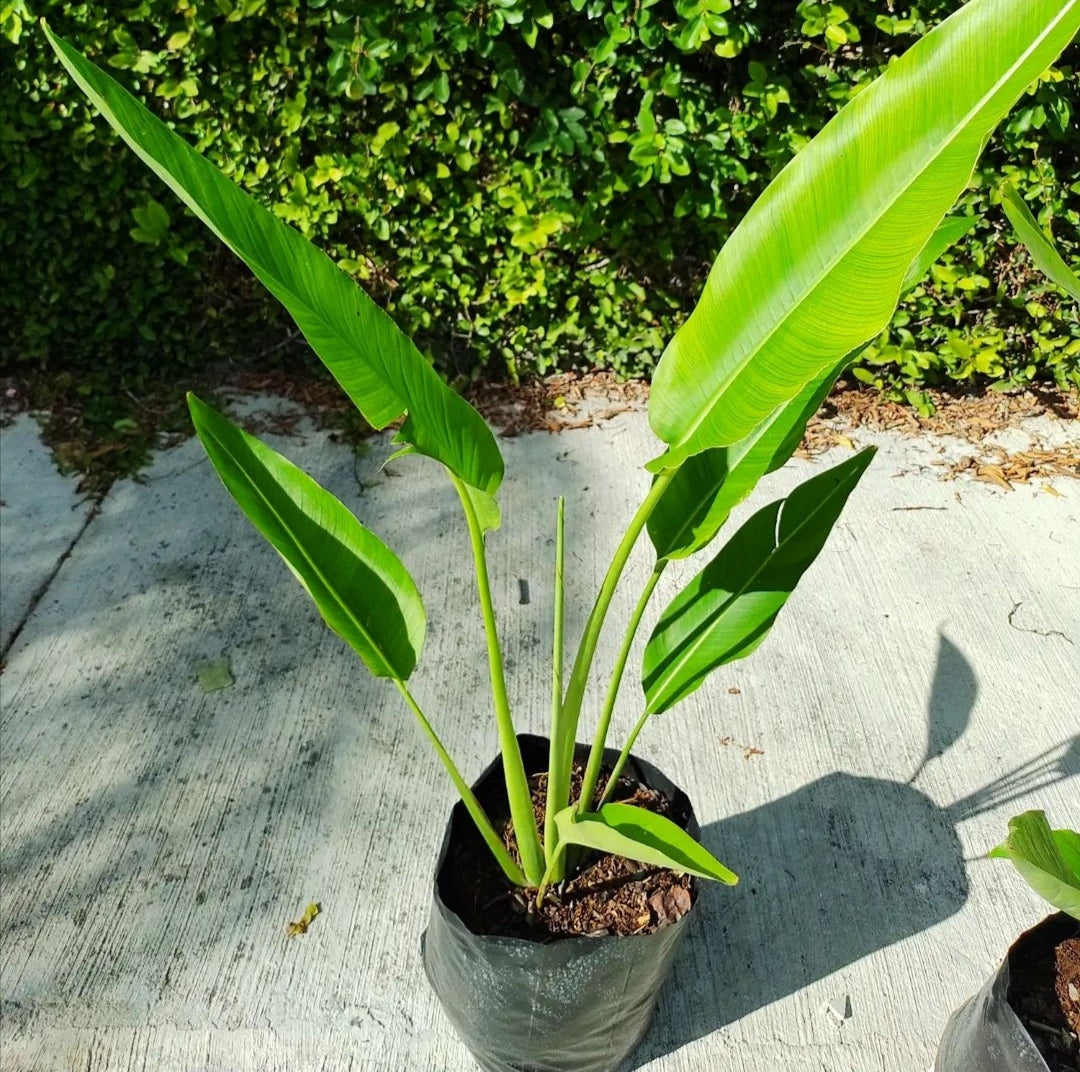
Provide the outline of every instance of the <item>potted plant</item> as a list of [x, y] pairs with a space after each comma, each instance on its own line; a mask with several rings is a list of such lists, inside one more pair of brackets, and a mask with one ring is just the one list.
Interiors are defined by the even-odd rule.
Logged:
[[[429, 978], [466, 1042], [486, 1069], [598, 1072], [614, 1068], [647, 1028], [658, 990], [696, 895], [695, 878], [735, 883], [735, 876], [697, 841], [690, 803], [661, 773], [633, 758], [630, 751], [646, 722], [697, 689], [714, 668], [750, 654], [763, 640], [804, 572], [814, 560], [873, 453], [865, 449], [753, 514], [660, 613], [643, 651], [641, 714], [619, 750], [607, 750], [608, 730], [631, 647], [668, 563], [703, 551], [759, 480], [791, 457], [807, 421], [854, 355], [887, 324], [902, 288], [918, 279], [959, 229], [941, 219], [965, 185], [988, 135], [1018, 96], [1056, 58], [1080, 26], [1080, 0], [972, 0], [851, 101], [768, 187], [719, 253], [697, 308], [669, 344], [656, 370], [648, 419], [662, 446], [646, 467], [652, 483], [614, 551], [567, 676], [562, 675], [563, 505], [556, 506], [551, 721], [547, 739], [519, 737], [510, 711], [487, 568], [485, 541], [498, 527], [502, 459], [492, 433], [477, 412], [447, 387], [395, 324], [323, 254], [244, 193], [72, 46], [45, 29], [59, 58], [94, 104], [136, 152], [284, 304], [312, 346], [373, 428], [397, 426], [398, 455], [420, 455], [441, 464], [460, 500], [474, 561], [501, 758], [472, 787], [466, 782], [408, 684], [420, 656], [425, 620], [421, 595], [400, 559], [339, 501], [281, 456], [191, 395], [194, 426], [227, 489], [308, 590], [328, 624], [348, 642], [375, 676], [389, 678], [417, 720], [459, 793], [439, 862], [424, 955]], [[651, 541], [654, 567], [625, 629], [590, 745], [577, 744], [587, 685], [612, 596], [642, 532]]]
[[1010, 820], [1007, 840], [989, 853], [993, 857], [1010, 859], [1025, 881], [1058, 911], [1016, 939], [994, 977], [952, 1016], [944, 1032], [934, 1072], [1073, 1072], [1080, 1067], [1080, 833], [1068, 829], [1051, 830], [1043, 811], [1029, 811]]

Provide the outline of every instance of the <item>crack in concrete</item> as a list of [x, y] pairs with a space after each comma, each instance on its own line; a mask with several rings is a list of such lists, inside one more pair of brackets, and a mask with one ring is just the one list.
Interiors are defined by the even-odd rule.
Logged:
[[45, 579], [34, 591], [29, 600], [25, 610], [0, 653], [0, 671], [4, 667], [8, 656], [30, 618], [48, 591], [63, 565], [68, 559], [94, 519], [101, 513], [101, 499], [96, 499], [92, 504], [82, 524], [64, 551], [59, 555], [53, 568]]
[[1023, 605], [1023, 601], [1015, 602], [1007, 617], [1008, 625], [1019, 631], [1033, 634], [1045, 637], [1059, 637], [1065, 640], [1072, 645], [1073, 641], [1067, 634], [1059, 630], [1045, 630], [1027, 627], [1015, 624], [1013, 619], [1017, 612]]

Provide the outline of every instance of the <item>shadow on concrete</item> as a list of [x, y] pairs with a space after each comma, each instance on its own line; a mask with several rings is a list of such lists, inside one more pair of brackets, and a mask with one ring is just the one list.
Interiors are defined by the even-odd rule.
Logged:
[[[861, 958], [934, 926], [962, 909], [969, 891], [962, 848], [956, 834], [957, 822], [1066, 777], [1080, 768], [1079, 736], [948, 807], [941, 807], [912, 784], [835, 772], [762, 806], [703, 827], [701, 841], [745, 879], [732, 890], [706, 889], [699, 902], [696, 925], [675, 969], [675, 979], [662, 993], [655, 1023], [642, 1046], [623, 1068], [629, 1072], [826, 977]], [[928, 713], [927, 748], [916, 774], [961, 737], [979, 692], [975, 674], [960, 650], [941, 635]]]

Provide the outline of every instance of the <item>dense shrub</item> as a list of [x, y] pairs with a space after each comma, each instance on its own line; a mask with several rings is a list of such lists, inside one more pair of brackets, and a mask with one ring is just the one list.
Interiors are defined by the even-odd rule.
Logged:
[[[386, 306], [448, 374], [523, 373], [597, 363], [627, 374], [647, 372], [693, 299], [715, 250], [771, 176], [893, 55], [958, 6], [958, 0], [886, 5], [873, 1], [775, 3], [759, 0], [315, 0], [303, 4], [260, 0], [134, 0], [128, 8], [66, 1], [34, 6], [283, 218], [320, 242]], [[24, 2], [0, 2], [4, 57], [0, 248], [7, 276], [1, 299], [4, 364], [60, 371], [89, 394], [104, 373], [113, 383], [137, 385], [166, 362], [188, 364], [259, 345], [260, 332], [281, 332], [278, 314], [86, 106], [45, 49]], [[1075, 47], [1032, 89], [998, 134], [957, 211], [981, 217], [979, 225], [905, 302], [890, 331], [866, 353], [859, 377], [919, 399], [919, 386], [980, 378], [1007, 384], [1041, 378], [1080, 382], [1080, 331], [1076, 315], [1018, 254], [991, 189], [1010, 174], [1068, 258], [1077, 256], [1080, 204], [1077, 168]]]

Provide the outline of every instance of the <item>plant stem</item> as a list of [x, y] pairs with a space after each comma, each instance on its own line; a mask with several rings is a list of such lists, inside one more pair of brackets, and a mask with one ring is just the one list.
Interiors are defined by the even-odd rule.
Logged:
[[652, 713], [646, 709], [635, 724], [616, 762], [601, 799], [598, 804], [597, 810], [607, 802], [620, 776], [635, 742], [641, 730]]
[[436, 733], [403, 680], [395, 678], [394, 682], [418, 721], [422, 730], [432, 744], [450, 776], [467, 810], [506, 876], [513, 884], [524, 887], [528, 885], [525, 875], [511, 857], [470, 787], [464, 780]]
[[[559, 717], [552, 729], [552, 735], [558, 743], [558, 761], [549, 768], [548, 783], [549, 800], [554, 796], [556, 811], [568, 805], [570, 780], [578, 721], [589, 673], [604, 620], [623, 570], [640, 533], [677, 470], [664, 470], [653, 482], [649, 492], [638, 508], [616, 550], [586, 624], [578, 649]], [[545, 846], [548, 853], [553, 853], [556, 845]]]
[[536, 897], [536, 908], [539, 909], [542, 905], [544, 897], [552, 879], [555, 870], [561, 862], [567, 846], [566, 843], [562, 843], [552, 855], [545, 870], [538, 887]]
[[[558, 743], [554, 729], [558, 721], [562, 706], [563, 636], [564, 617], [565, 499], [560, 496], [557, 503], [554, 590], [552, 677], [551, 737], [549, 743], [549, 772], [559, 761]], [[545, 860], [549, 871], [555, 858], [554, 846], [558, 838], [554, 833], [554, 817], [557, 811], [550, 793], [547, 799], [544, 832]]]
[[537, 885], [544, 871], [544, 860], [533, 810], [531, 795], [516, 737], [506, 691], [505, 676], [490, 589], [483, 533], [468, 489], [461, 479], [450, 473], [462, 503], [472, 546], [479, 596], [486, 635], [493, 700], [502, 756], [505, 785], [522, 866], [529, 885]]
[[658, 561], [644, 588], [628, 624], [616, 661], [590, 753], [577, 806], [577, 812], [590, 810], [599, 777], [608, 730], [628, 657], [641, 620], [654, 590], [667, 564], [667, 559]]

